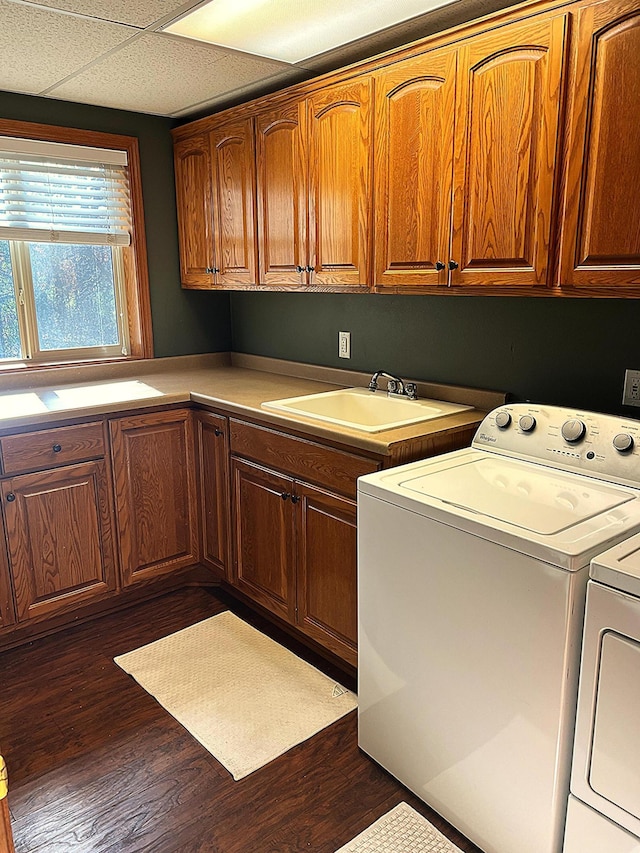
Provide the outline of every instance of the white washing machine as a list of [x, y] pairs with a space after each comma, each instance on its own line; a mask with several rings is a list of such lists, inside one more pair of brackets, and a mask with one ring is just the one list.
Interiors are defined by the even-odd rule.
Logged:
[[635, 536], [593, 559], [588, 586], [575, 741], [564, 853], [640, 853], [640, 536]]
[[567, 805], [585, 596], [590, 560], [604, 549], [640, 530], [640, 422], [561, 408], [515, 404], [503, 406], [486, 417], [475, 435], [473, 447], [359, 478], [358, 490], [359, 678], [359, 741], [360, 747], [487, 853], [561, 853]]

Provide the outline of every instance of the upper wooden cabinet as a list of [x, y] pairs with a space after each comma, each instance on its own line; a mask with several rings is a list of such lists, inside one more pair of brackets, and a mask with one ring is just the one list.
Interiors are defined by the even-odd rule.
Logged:
[[199, 134], [178, 142], [174, 151], [181, 273], [181, 281], [184, 288], [203, 289], [256, 283], [257, 269], [255, 231], [255, 169], [252, 119], [222, 127], [208, 134]]
[[258, 216], [259, 283], [270, 285], [301, 285], [308, 281], [309, 256], [307, 242], [308, 215], [306, 153], [303, 130], [304, 120], [304, 103], [295, 102], [256, 117], [256, 148]]
[[549, 254], [562, 69], [565, 46], [566, 16], [510, 26], [488, 36], [471, 39], [457, 50], [435, 51], [380, 71], [377, 79], [376, 212], [376, 286], [404, 287], [420, 285], [523, 286], [549, 283]]
[[565, 203], [562, 232], [560, 284], [590, 288], [640, 284], [640, 11], [636, 0], [606, 0], [606, 2], [578, 9], [577, 16], [574, 80], [568, 124], [569, 148]]
[[[593, 295], [640, 295], [640, 135], [636, 116], [640, 105], [640, 14], [636, 0], [550, 2], [515, 9], [355, 67], [195, 123], [190, 147], [186, 129], [177, 129], [176, 168], [186, 189], [178, 191], [182, 222], [206, 212], [210, 191], [215, 247], [214, 286], [311, 289]], [[206, 231], [200, 222], [190, 238], [181, 230], [184, 278], [206, 287]], [[188, 191], [206, 167], [198, 154], [210, 134], [213, 190]], [[252, 184], [256, 184], [257, 238], [252, 245]], [[251, 125], [255, 128], [255, 162], [252, 153]], [[227, 261], [218, 241], [227, 240]]]
[[260, 283], [341, 289], [346, 286], [366, 290], [369, 279], [369, 251], [371, 200], [371, 81], [367, 78], [349, 84], [329, 87], [303, 101], [295, 101], [258, 116], [256, 123], [256, 141]]
[[239, 284], [252, 284], [256, 283], [257, 269], [255, 232], [255, 168], [253, 134], [253, 118], [248, 119], [214, 130], [210, 135], [213, 185], [214, 243], [214, 265], [215, 281], [217, 285], [228, 286]]
[[559, 110], [561, 101], [561, 81], [567, 25], [566, 15], [509, 26], [467, 42], [460, 49], [454, 167], [454, 199], [452, 221], [451, 260], [456, 265], [451, 272], [451, 285], [515, 286], [543, 285], [551, 282], [550, 251], [553, 194], [557, 168]]
[[450, 247], [454, 114], [457, 51], [445, 49], [400, 62], [376, 74], [375, 221], [375, 284], [382, 287], [394, 286], [403, 287], [446, 284]]
[[175, 170], [181, 281], [184, 287], [199, 289], [208, 289], [214, 284], [212, 191], [210, 146], [208, 134], [201, 134], [176, 143], [174, 150], [174, 164]]
[[311, 274], [310, 285], [368, 285], [369, 277], [368, 259], [371, 209], [371, 92], [372, 83], [369, 78], [361, 79], [321, 90], [307, 100], [309, 150], [309, 241]]

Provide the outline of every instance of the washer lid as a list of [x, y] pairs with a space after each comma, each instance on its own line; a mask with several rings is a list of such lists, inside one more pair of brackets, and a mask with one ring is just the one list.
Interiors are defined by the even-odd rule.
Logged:
[[590, 577], [612, 587], [640, 598], [640, 535], [635, 535], [593, 559], [591, 564]]
[[553, 535], [635, 499], [634, 493], [583, 477], [568, 474], [533, 464], [525, 464], [498, 457], [487, 456], [454, 467], [404, 479], [397, 484], [408, 491], [428, 496], [462, 509], [504, 522], [527, 531], [543, 535]]

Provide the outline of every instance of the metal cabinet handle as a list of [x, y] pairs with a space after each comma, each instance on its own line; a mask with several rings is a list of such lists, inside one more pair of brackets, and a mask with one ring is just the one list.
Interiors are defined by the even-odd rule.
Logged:
[[11, 492], [7, 494], [6, 499], [9, 502], [14, 502], [16, 499], [16, 497], [14, 493]]
[[295, 268], [297, 273], [301, 274], [306, 271], [306, 267], [300, 265], [296, 265], [296, 267]]
[[459, 264], [455, 261], [451, 259], [448, 263], [448, 266], [449, 270], [454, 270], [458, 268]]
[[54, 453], [58, 453], [61, 452], [62, 448], [60, 444], [57, 443], [52, 446], [52, 449]]
[[214, 435], [218, 437], [222, 435], [223, 434], [221, 429], [217, 427], [215, 427], [214, 430]]
[[311, 266], [312, 265], [308, 265], [304, 268], [307, 273], [311, 273], [315, 271], [315, 267]]
[[440, 271], [444, 269], [445, 268], [445, 264], [443, 262], [439, 261], [438, 260], [435, 264], [435, 267], [436, 271]]
[[286, 501], [290, 496], [290, 494], [286, 492], [285, 492], [280, 495], [280, 496], [282, 500]]
[[299, 496], [292, 494], [291, 496], [291, 500], [293, 504], [295, 504], [299, 502], [300, 500]]

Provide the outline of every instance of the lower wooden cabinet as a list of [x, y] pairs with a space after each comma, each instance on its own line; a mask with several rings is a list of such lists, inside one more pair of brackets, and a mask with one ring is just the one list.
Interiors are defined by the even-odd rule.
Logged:
[[14, 477], [1, 483], [10, 570], [13, 581], [17, 619], [21, 621], [46, 616], [109, 593], [117, 588], [112, 535], [110, 499], [104, 460], [99, 460]]
[[118, 545], [121, 563], [122, 582], [125, 586], [193, 565], [199, 561], [198, 532], [192, 415], [191, 410], [181, 409], [122, 417], [110, 421]]
[[0, 630], [6, 627], [13, 625], [15, 621], [15, 613], [11, 583], [6, 549], [5, 544], [4, 527], [2, 517], [2, 513], [0, 513]]
[[356, 505], [354, 501], [249, 461], [232, 457], [232, 490], [235, 573], [234, 583], [240, 591], [354, 666], [357, 661], [357, 610]]
[[246, 461], [232, 458], [232, 497], [234, 526], [235, 584], [239, 590], [272, 612], [291, 623], [295, 623], [295, 591], [293, 510], [292, 498], [293, 480], [278, 473]]
[[296, 569], [297, 588], [296, 599], [297, 605], [296, 624], [308, 635], [342, 658], [355, 665], [357, 661], [357, 591], [356, 502], [302, 483], [295, 483], [295, 494], [298, 499], [296, 525], [297, 560]]
[[223, 416], [199, 411], [195, 420], [198, 463], [200, 516], [202, 533], [201, 542], [201, 560], [205, 565], [229, 579], [231, 575], [228, 556], [229, 538], [229, 474], [228, 451], [228, 419]]

